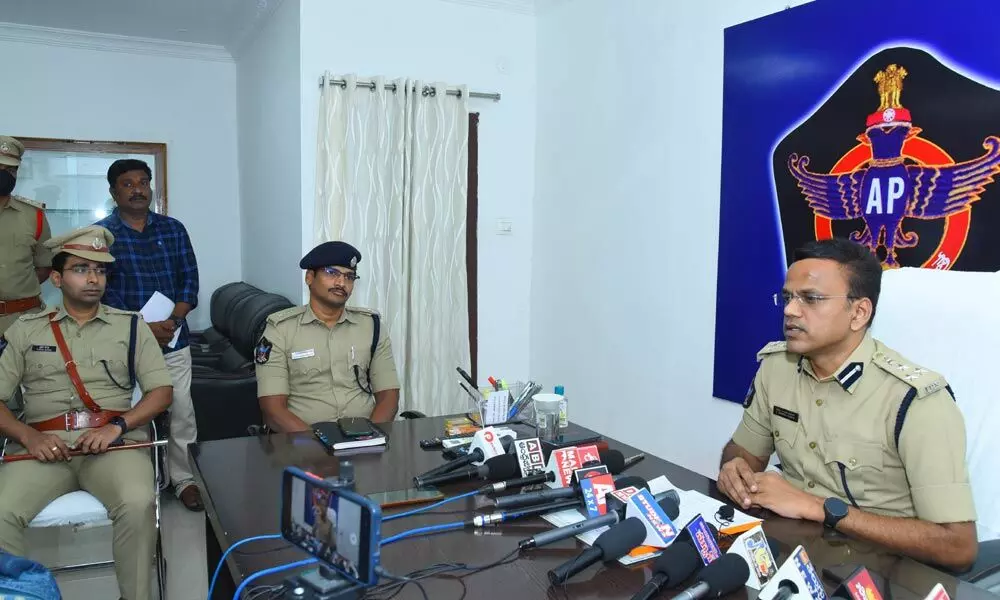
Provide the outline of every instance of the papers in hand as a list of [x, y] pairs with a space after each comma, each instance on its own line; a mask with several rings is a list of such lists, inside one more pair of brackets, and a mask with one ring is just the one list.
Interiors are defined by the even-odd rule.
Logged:
[[[148, 323], [152, 323], [164, 321], [170, 317], [175, 306], [175, 303], [160, 292], [156, 291], [141, 309], [140, 312], [144, 320]], [[180, 327], [175, 332], [173, 337], [167, 346], [172, 349], [176, 347], [180, 332]]]

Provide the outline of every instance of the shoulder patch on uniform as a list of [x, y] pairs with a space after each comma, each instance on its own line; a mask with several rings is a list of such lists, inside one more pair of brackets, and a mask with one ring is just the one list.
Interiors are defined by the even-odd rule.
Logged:
[[879, 368], [900, 380], [917, 391], [917, 398], [928, 396], [938, 391], [948, 388], [948, 383], [942, 375], [911, 363], [896, 353], [882, 346], [875, 353], [872, 360]]
[[8, 345], [8, 341], [6, 339], [4, 335], [0, 334], [0, 356], [1, 358], [5, 349]]
[[751, 406], [755, 396], [755, 388], [753, 382], [751, 382], [747, 393], [743, 402], [743, 408], [747, 409]]
[[21, 196], [13, 195], [12, 198], [25, 204], [31, 206], [40, 210], [46, 210], [46, 205], [42, 202], [26, 198]]
[[306, 306], [296, 306], [273, 313], [267, 317], [267, 322], [274, 324], [277, 324], [292, 317], [303, 314], [305, 312]]
[[266, 364], [269, 360], [271, 351], [273, 347], [273, 343], [265, 337], [263, 335], [258, 342], [254, 349], [254, 362], [261, 365]]
[[787, 342], [783, 341], [775, 341], [769, 343], [760, 350], [757, 354], [757, 360], [760, 361], [768, 355], [773, 354], [787, 352]]

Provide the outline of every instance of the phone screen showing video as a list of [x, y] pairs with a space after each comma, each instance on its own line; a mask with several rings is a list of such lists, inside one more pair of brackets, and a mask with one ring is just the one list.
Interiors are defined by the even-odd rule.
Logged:
[[362, 506], [325, 488], [297, 477], [292, 477], [290, 494], [286, 499], [287, 523], [283, 523], [283, 534], [292, 543], [343, 573], [357, 580], [365, 581], [369, 579], [367, 554], [369, 541], [365, 535], [368, 519]]

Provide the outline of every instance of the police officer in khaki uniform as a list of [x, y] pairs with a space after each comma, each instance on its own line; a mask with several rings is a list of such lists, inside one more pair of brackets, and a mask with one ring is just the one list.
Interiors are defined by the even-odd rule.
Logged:
[[390, 422], [398, 411], [399, 383], [392, 355], [391, 343], [378, 314], [371, 310], [346, 306], [358, 277], [355, 271], [362, 255], [352, 246], [343, 242], [326, 242], [311, 250], [300, 262], [310, 294], [310, 304], [278, 312], [269, 317], [262, 337], [255, 349], [255, 358], [259, 400], [266, 424], [275, 430], [284, 432], [309, 430], [311, 424], [346, 417], [367, 417], [376, 422]]
[[49, 225], [42, 206], [24, 198], [12, 195], [24, 147], [17, 139], [0, 135], [0, 335], [23, 313], [41, 310], [41, 285], [48, 277], [51, 265], [52, 254], [43, 244], [51, 238]]
[[[768, 344], [757, 356], [762, 362], [745, 401], [743, 419], [723, 453], [719, 489], [744, 508], [756, 504], [786, 517], [813, 520], [852, 536], [877, 543], [917, 559], [961, 571], [973, 564], [977, 553], [974, 506], [965, 458], [966, 440], [963, 418], [944, 377], [911, 363], [870, 336], [869, 328], [877, 306], [882, 272], [879, 262], [866, 248], [842, 238], [809, 243], [797, 252], [775, 303], [784, 307], [785, 341]], [[765, 472], [770, 455], [777, 451], [783, 473]]]
[[[91, 493], [106, 506], [114, 525], [114, 560], [121, 593], [126, 600], [150, 599], [152, 561], [155, 545], [153, 465], [148, 450], [105, 451], [120, 437], [138, 442], [148, 439], [142, 428], [171, 403], [171, 380], [159, 347], [148, 325], [135, 314], [100, 305], [106, 281], [106, 265], [114, 260], [108, 250], [114, 237], [103, 227], [90, 226], [50, 240], [46, 245], [55, 252], [52, 281], [63, 293], [63, 305], [37, 314], [22, 315], [0, 339], [0, 396], [9, 395], [18, 384], [24, 387], [24, 419], [22, 423], [5, 407], [0, 405], [0, 433], [10, 439], [6, 454], [30, 453], [37, 459], [0, 465], [0, 548], [15, 555], [24, 555], [23, 529], [45, 506], [62, 495], [81, 489]], [[138, 385], [146, 393], [133, 408], [130, 357]], [[88, 455], [70, 458], [71, 448]], [[132, 343], [133, 318], [135, 335]]]

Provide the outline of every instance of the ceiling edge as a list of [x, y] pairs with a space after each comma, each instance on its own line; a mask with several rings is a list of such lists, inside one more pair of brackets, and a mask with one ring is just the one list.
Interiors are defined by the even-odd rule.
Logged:
[[231, 37], [226, 46], [232, 56], [238, 58], [247, 45], [254, 39], [285, 0], [256, 0], [256, 9], [254, 15], [246, 21], [237, 33]]
[[233, 62], [233, 58], [229, 51], [221, 46], [107, 34], [9, 23], [0, 23], [0, 40], [71, 48], [200, 60], [204, 61]]

